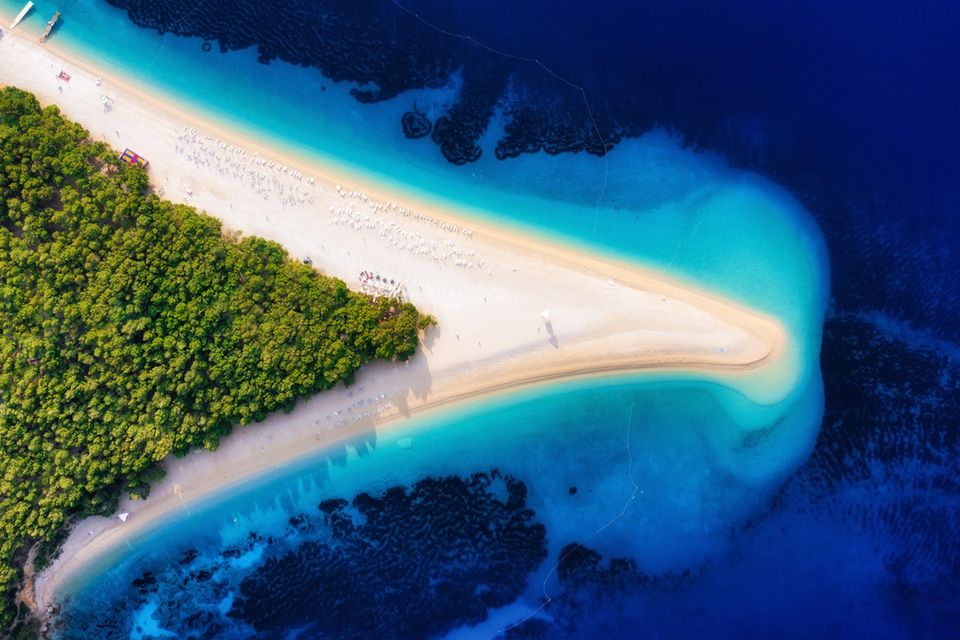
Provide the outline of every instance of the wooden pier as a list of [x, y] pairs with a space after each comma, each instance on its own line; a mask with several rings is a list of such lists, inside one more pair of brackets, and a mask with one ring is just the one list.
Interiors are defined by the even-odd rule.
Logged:
[[41, 34], [39, 38], [40, 42], [44, 42], [48, 38], [57, 22], [61, 14], [59, 11], [56, 11], [48, 22], [46, 26]]
[[34, 3], [32, 0], [27, 2], [11, 24], [10, 25], [11, 30], [15, 28], [23, 19], [27, 15], [34, 5]]

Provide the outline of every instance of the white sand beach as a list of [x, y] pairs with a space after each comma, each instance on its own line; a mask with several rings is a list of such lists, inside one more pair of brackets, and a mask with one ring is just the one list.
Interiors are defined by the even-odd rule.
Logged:
[[[28, 90], [119, 150], [128, 146], [149, 160], [152, 185], [167, 199], [192, 205], [223, 221], [224, 228], [276, 240], [296, 257], [309, 257], [314, 267], [359, 289], [361, 271], [381, 276], [365, 286], [400, 287], [406, 298], [437, 318], [439, 326], [427, 333], [422, 351], [407, 365], [380, 363], [366, 367], [350, 389], [340, 387], [300, 403], [294, 411], [235, 431], [215, 452], [198, 452], [166, 463], [167, 477], [144, 502], [122, 501], [128, 520], [91, 518], [77, 524], [58, 561], [36, 578], [36, 598], [41, 611], [65, 576], [168, 513], [234, 483], [360, 433], [381, 429], [425, 410], [478, 395], [559, 378], [646, 369], [692, 371], [727, 381], [776, 363], [785, 350], [786, 333], [778, 322], [718, 296], [667, 280], [653, 272], [591, 256], [464, 218], [455, 210], [437, 210], [308, 160], [277, 155], [260, 141], [222, 127], [171, 102], [78, 61], [51, 44], [39, 45], [33, 35], [6, 32], [0, 41], [0, 83]], [[62, 69], [71, 75], [69, 82], [56, 78]]]

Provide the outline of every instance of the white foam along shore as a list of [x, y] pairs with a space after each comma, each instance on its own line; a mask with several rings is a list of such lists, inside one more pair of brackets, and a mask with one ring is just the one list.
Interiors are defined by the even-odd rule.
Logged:
[[[344, 279], [351, 288], [400, 289], [407, 299], [439, 320], [415, 358], [407, 364], [376, 363], [365, 368], [352, 388], [339, 387], [300, 403], [292, 413], [272, 415], [264, 422], [237, 430], [214, 452], [197, 452], [179, 460], [164, 461], [167, 475], [145, 502], [121, 501], [129, 519], [90, 518], [77, 524], [57, 561], [35, 578], [36, 603], [42, 612], [65, 578], [161, 518], [202, 497], [317, 450], [451, 402], [559, 378], [643, 370], [690, 372], [737, 386], [762, 369], [765, 383], [754, 400], [772, 402], [787, 392], [793, 380], [784, 359], [787, 336], [779, 321], [634, 265], [616, 263], [471, 220], [452, 210], [418, 202], [314, 160], [275, 153], [264, 142], [239, 131], [227, 130], [165, 97], [99, 70], [55, 46], [38, 44], [31, 34], [7, 34], [0, 41], [0, 83], [28, 90], [119, 150], [128, 146], [149, 160], [151, 183], [165, 198], [194, 206], [223, 221], [224, 228], [277, 241], [295, 256], [309, 256], [317, 269]], [[70, 75], [69, 81], [57, 78], [61, 69]]]

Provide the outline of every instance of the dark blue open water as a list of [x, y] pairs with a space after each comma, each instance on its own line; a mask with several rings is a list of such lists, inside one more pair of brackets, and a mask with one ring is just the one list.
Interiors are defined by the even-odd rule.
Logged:
[[[281, 539], [222, 540], [159, 565], [112, 599], [116, 610], [98, 617], [85, 609], [65, 632], [73, 638], [132, 634], [124, 614], [175, 626], [177, 634], [277, 637], [441, 637], [458, 629], [466, 637], [486, 637], [526, 616], [544, 557], [562, 548], [545, 606], [534, 616], [501, 634], [510, 638], [602, 638], [779, 637], [952, 638], [960, 633], [960, 174], [960, 5], [946, 1], [771, 1], [455, 0], [277, 2], [110, 0], [141, 26], [211, 42], [209, 56], [257, 45], [261, 61], [281, 60], [318, 68], [329, 78], [355, 82], [358, 113], [409, 91], [443, 88], [452, 74], [459, 79], [457, 99], [439, 110], [412, 103], [399, 121], [414, 154], [440, 158], [466, 172], [493, 157], [509, 167], [531, 154], [609, 154], [656, 126], [674, 130], [693, 150], [715, 152], [735, 166], [768, 176], [798, 199], [818, 222], [830, 251], [832, 296], [823, 334], [824, 418], [814, 451], [770, 499], [723, 529], [724, 543], [703, 550], [703, 532], [684, 561], [618, 556], [615, 544], [599, 551], [543, 520], [558, 496], [537, 495], [538, 486], [501, 469], [402, 478], [371, 493], [349, 492], [285, 524], [259, 527]], [[627, 398], [630, 417], [641, 414], [623, 393], [591, 399], [614, 414]], [[601, 411], [565, 414], [591, 427], [615, 421]], [[407, 567], [384, 564], [374, 547], [403, 556]], [[684, 449], [645, 443], [666, 460]], [[509, 605], [526, 592], [525, 608], [509, 613]], [[496, 610], [497, 624], [473, 628]], [[307, 23], [314, 41], [290, 26]], [[695, 441], [698, 426], [680, 429]], [[246, 558], [245, 574], [230, 574]]]

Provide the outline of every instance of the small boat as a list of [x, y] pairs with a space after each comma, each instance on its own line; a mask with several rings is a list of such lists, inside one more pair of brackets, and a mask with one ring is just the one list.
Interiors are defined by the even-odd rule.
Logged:
[[24, 6], [10, 26], [10, 29], [14, 29], [23, 19], [27, 14], [34, 6], [34, 1], [28, 1]]
[[41, 34], [39, 39], [43, 43], [49, 36], [57, 22], [61, 14], [59, 11], [56, 11], [48, 22], [45, 28]]

